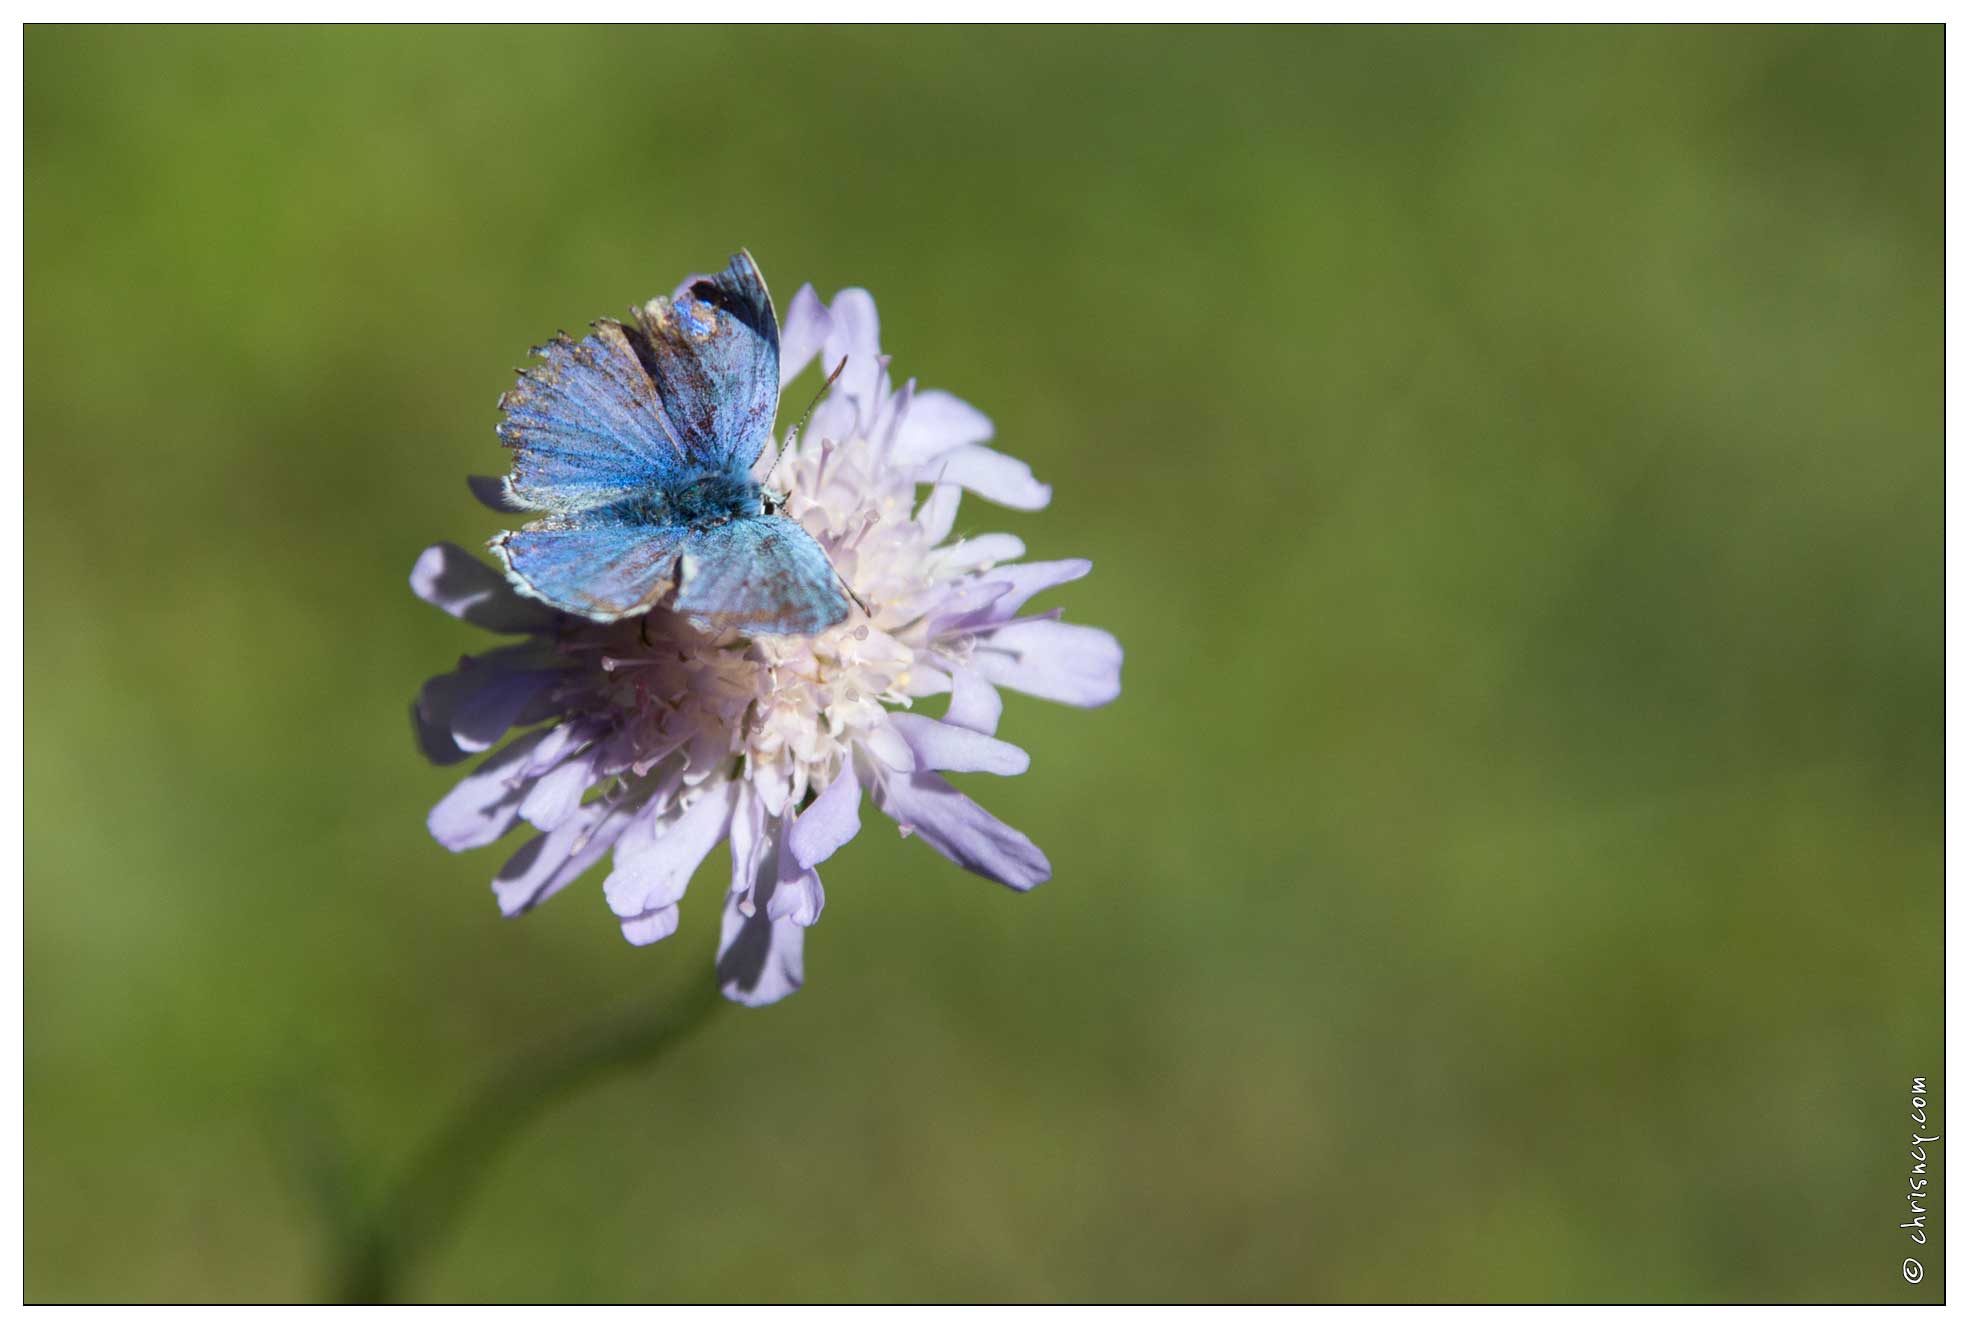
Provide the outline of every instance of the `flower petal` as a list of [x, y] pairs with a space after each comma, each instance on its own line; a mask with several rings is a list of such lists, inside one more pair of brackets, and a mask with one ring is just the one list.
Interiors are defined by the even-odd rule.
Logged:
[[879, 725], [868, 730], [861, 735], [863, 745], [873, 759], [890, 770], [905, 773], [915, 769], [916, 764], [914, 754], [900, 735], [888, 725]]
[[957, 448], [986, 442], [994, 435], [993, 423], [983, 412], [946, 391], [932, 389], [917, 392], [897, 431], [890, 453], [892, 461], [901, 466], [927, 461]]
[[954, 524], [961, 498], [961, 489], [956, 485], [933, 485], [930, 493], [918, 510], [915, 520], [923, 529], [926, 542], [931, 545], [940, 544], [948, 535]]
[[564, 723], [530, 736], [540, 740], [531, 748], [531, 755], [521, 772], [525, 777], [534, 778], [544, 775], [560, 763], [563, 758], [595, 736], [591, 729], [575, 723]]
[[447, 674], [429, 680], [409, 708], [414, 738], [419, 751], [434, 765], [451, 765], [463, 761], [470, 755], [458, 747], [451, 736], [449, 725], [449, 702], [439, 704], [433, 690], [442, 690], [454, 676]]
[[624, 937], [633, 945], [641, 946], [655, 943], [673, 934], [679, 925], [680, 908], [673, 904], [622, 920], [621, 927]]
[[1007, 564], [1025, 555], [1025, 544], [1017, 537], [1009, 534], [997, 533], [967, 538], [936, 552], [936, 558], [943, 566], [970, 573], [983, 573], [1001, 564]]
[[1000, 821], [934, 773], [921, 771], [908, 775], [893, 775], [884, 781], [877, 801], [905, 834], [915, 834], [960, 867], [1019, 890], [1027, 890], [1051, 877], [1050, 862], [1026, 835]]
[[553, 680], [553, 672], [489, 669], [461, 692], [451, 708], [451, 735], [456, 745], [467, 753], [486, 750], [499, 741], [531, 703]]
[[894, 393], [883, 391], [887, 380], [878, 385], [877, 406], [872, 417], [865, 421], [865, 433], [872, 439], [878, 440], [878, 452], [887, 458], [901, 424], [906, 417], [915, 394], [916, 384], [913, 377]]
[[684, 896], [692, 876], [709, 852], [729, 831], [734, 786], [728, 781], [704, 792], [675, 818], [660, 818], [652, 812], [642, 812], [616, 843], [614, 868], [604, 884], [605, 896], [612, 910], [623, 919], [632, 919], [675, 904]]
[[929, 625], [932, 636], [956, 632], [975, 632], [1010, 621], [1031, 598], [1045, 590], [1080, 579], [1091, 571], [1092, 563], [1081, 558], [999, 566], [955, 586]]
[[1027, 464], [1005, 454], [980, 446], [966, 446], [946, 452], [919, 464], [916, 477], [918, 483], [957, 484], [1003, 506], [1024, 510], [1038, 510], [1050, 502], [1051, 487], [1038, 482]]
[[[800, 434], [801, 439], [812, 438], [840, 442], [854, 437], [859, 430], [858, 406], [854, 401], [841, 392], [838, 383], [813, 410]], [[839, 360], [837, 356], [827, 362], [830, 373]]]
[[410, 587], [419, 598], [466, 622], [493, 632], [516, 634], [543, 631], [552, 625], [556, 615], [544, 605], [520, 597], [502, 574], [455, 545], [441, 542], [426, 549], [419, 557], [410, 576]]
[[464, 657], [455, 671], [428, 679], [413, 706], [419, 748], [436, 764], [451, 764], [493, 746], [512, 725], [544, 716], [528, 717], [531, 704], [544, 695], [559, 671], [528, 668], [541, 657], [533, 645], [499, 648], [480, 657]]
[[430, 812], [426, 824], [434, 839], [447, 849], [457, 852], [490, 844], [505, 834], [514, 825], [530, 782], [526, 768], [543, 738], [552, 731], [539, 731], [518, 737], [480, 764], [474, 772], [459, 782]]
[[991, 611], [994, 604], [1015, 589], [1011, 580], [987, 575], [950, 584], [931, 610], [926, 628], [927, 635], [933, 640], [948, 634], [967, 634], [993, 619]]
[[727, 899], [716, 971], [724, 996], [749, 1008], [771, 1005], [801, 988], [804, 977], [803, 950], [805, 929], [787, 918], [771, 919], [764, 910], [756, 910], [749, 916], [740, 911], [740, 896], [734, 894]]
[[506, 514], [521, 513], [531, 511], [512, 494], [506, 477], [475, 475], [467, 475], [467, 484], [471, 493], [482, 505], [495, 512]]
[[780, 327], [780, 377], [782, 389], [801, 373], [826, 341], [832, 327], [832, 318], [810, 283], [800, 287], [789, 304]]
[[1029, 756], [1015, 745], [970, 728], [907, 712], [900, 712], [890, 716], [890, 723], [902, 736], [916, 756], [918, 769], [958, 772], [983, 772], [1007, 776], [1022, 774], [1029, 768]]
[[629, 823], [633, 810], [626, 807], [611, 809], [597, 803], [586, 805], [554, 830], [530, 839], [507, 861], [492, 884], [501, 912], [509, 917], [523, 913], [557, 893], [602, 857]]
[[779, 824], [777, 852], [775, 856], [775, 884], [764, 904], [767, 917], [775, 921], [784, 918], [803, 928], [817, 923], [824, 906], [824, 892], [817, 872], [800, 864], [788, 846], [791, 819], [781, 818]]
[[994, 734], [1002, 712], [1002, 700], [994, 687], [973, 669], [956, 669], [952, 675], [951, 700], [944, 716], [945, 723], [964, 727], [985, 734]]
[[940, 668], [927, 662], [930, 657], [924, 656], [910, 667], [904, 687], [907, 696], [918, 698], [939, 695], [949, 692], [952, 686], [950, 675]]
[[821, 352], [829, 373], [845, 356], [848, 362], [833, 392], [854, 401], [861, 420], [871, 419], [879, 401], [879, 389], [884, 369], [880, 356], [879, 321], [873, 297], [864, 288], [849, 288], [837, 293], [829, 308], [830, 326]]
[[811, 868], [824, 861], [856, 835], [861, 827], [858, 814], [861, 792], [853, 764], [849, 760], [839, 774], [793, 823], [788, 839], [794, 858], [803, 868]]
[[972, 664], [990, 682], [1041, 698], [1089, 708], [1113, 701], [1119, 694], [1123, 651], [1111, 633], [1087, 626], [1044, 620], [1005, 625], [981, 640]]
[[717, 972], [725, 997], [750, 1007], [771, 1004], [798, 990], [803, 980], [803, 929], [788, 917], [773, 918], [769, 907], [778, 882], [778, 856], [768, 852], [774, 845], [773, 829], [767, 825], [762, 804], [749, 789], [741, 789], [733, 816], [731, 838], [733, 876], [722, 922]]
[[551, 831], [564, 822], [580, 807], [583, 795], [596, 778], [595, 759], [599, 754], [591, 750], [564, 762], [537, 779], [519, 806], [519, 815], [540, 830]]
[[729, 829], [732, 874], [729, 889], [731, 894], [749, 898], [763, 871], [770, 840], [767, 833], [765, 808], [756, 791], [749, 784], [737, 787]]
[[1010, 582], [1013, 590], [992, 605], [993, 613], [1007, 618], [1016, 613], [1035, 595], [1045, 590], [1083, 578], [1092, 570], [1091, 560], [1077, 558], [993, 567], [988, 576], [989, 580]]

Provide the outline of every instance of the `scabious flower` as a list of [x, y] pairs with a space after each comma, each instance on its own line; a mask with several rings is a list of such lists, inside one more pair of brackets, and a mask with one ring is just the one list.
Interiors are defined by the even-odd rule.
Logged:
[[[944, 780], [939, 772], [1024, 773], [1027, 753], [996, 736], [1002, 687], [1078, 706], [1099, 706], [1118, 696], [1121, 649], [1110, 633], [1025, 610], [1033, 596], [1088, 573], [1086, 560], [1020, 563], [1024, 545], [1007, 533], [950, 539], [962, 489], [1011, 508], [1038, 510], [1051, 496], [1023, 463], [985, 446], [993, 431], [985, 415], [946, 392], [892, 386], [871, 296], [851, 288], [824, 307], [809, 285], [794, 297], [782, 328], [782, 387], [816, 357], [847, 367], [799, 437], [762, 457], [756, 474], [787, 493], [786, 511], [820, 542], [867, 608], [813, 637], [757, 637], [703, 630], [670, 610], [600, 625], [518, 596], [497, 571], [452, 544], [426, 549], [410, 576], [416, 594], [464, 621], [516, 639], [427, 682], [412, 709], [420, 747], [434, 762], [451, 764], [491, 751], [429, 814], [432, 836], [454, 852], [490, 845], [524, 821], [536, 831], [497, 872], [492, 890], [508, 917], [528, 911], [613, 853], [603, 891], [629, 942], [646, 946], [674, 932], [687, 883], [714, 847], [727, 841], [732, 865], [716, 970], [726, 996], [750, 1006], [776, 1002], [802, 985], [804, 935], [825, 904], [818, 867], [858, 832], [864, 795], [899, 827], [966, 869], [1023, 892], [1051, 876], [1039, 847]], [[472, 487], [490, 506], [503, 507], [498, 484], [476, 479]], [[918, 701], [948, 693], [940, 719], [918, 712]]]

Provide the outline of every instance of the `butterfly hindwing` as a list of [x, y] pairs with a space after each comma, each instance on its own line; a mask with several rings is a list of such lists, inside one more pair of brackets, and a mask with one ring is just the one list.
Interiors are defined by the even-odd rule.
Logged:
[[515, 454], [507, 491], [525, 507], [557, 513], [575, 512], [675, 480], [686, 464], [683, 448], [671, 432], [653, 384], [623, 325], [605, 320], [578, 343], [562, 334], [536, 352], [544, 361], [521, 372], [517, 385], [499, 400], [507, 418], [497, 428], [498, 435]]
[[500, 533], [490, 544], [517, 589], [560, 609], [599, 621], [610, 621], [649, 611], [673, 589], [687, 532], [681, 528], [626, 524], [584, 524], [579, 517], [566, 522], [544, 522], [520, 531]]
[[681, 582], [675, 603], [677, 611], [706, 619], [715, 625], [758, 634], [813, 634], [845, 619], [850, 610], [825, 551], [802, 526], [787, 517], [761, 514], [686, 533], [682, 545]]
[[735, 474], [749, 470], [771, 436], [779, 398], [779, 334], [773, 307], [760, 272], [748, 252], [734, 255], [723, 274], [695, 280], [673, 297], [660, 297], [636, 313], [637, 349], [661, 402], [667, 423], [694, 464]]

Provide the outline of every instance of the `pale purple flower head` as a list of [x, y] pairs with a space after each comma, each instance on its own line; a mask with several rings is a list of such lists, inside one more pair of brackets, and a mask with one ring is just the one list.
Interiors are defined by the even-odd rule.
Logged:
[[[824, 307], [809, 285], [793, 298], [782, 327], [782, 383], [819, 356], [846, 369], [796, 441], [758, 464], [869, 609], [813, 637], [757, 637], [705, 632], [668, 610], [603, 626], [520, 597], [497, 571], [452, 544], [426, 549], [410, 576], [416, 594], [468, 623], [515, 639], [427, 682], [412, 709], [421, 749], [446, 765], [490, 752], [429, 814], [432, 836], [454, 852], [490, 845], [524, 821], [534, 830], [494, 877], [493, 890], [505, 915], [524, 913], [612, 853], [603, 892], [629, 942], [646, 946], [672, 933], [690, 877], [718, 843], [729, 843], [731, 868], [717, 968], [725, 995], [750, 1006], [776, 1002], [802, 985], [802, 937], [824, 908], [819, 866], [858, 833], [864, 795], [897, 824], [960, 866], [1023, 892], [1051, 876], [1039, 847], [944, 780], [938, 772], [1024, 773], [1028, 754], [996, 736], [1001, 686], [1077, 706], [1099, 706], [1118, 696], [1122, 651], [1111, 634], [1026, 608], [1034, 596], [1089, 572], [1086, 560], [1020, 563], [1024, 545], [1007, 533], [950, 540], [962, 489], [1011, 508], [1040, 509], [1051, 495], [1023, 463], [985, 446], [993, 427], [982, 413], [946, 392], [892, 386], [871, 296], [851, 288]], [[918, 701], [948, 693], [940, 719], [918, 712]], [[475, 481], [473, 490], [497, 506], [498, 485]]]

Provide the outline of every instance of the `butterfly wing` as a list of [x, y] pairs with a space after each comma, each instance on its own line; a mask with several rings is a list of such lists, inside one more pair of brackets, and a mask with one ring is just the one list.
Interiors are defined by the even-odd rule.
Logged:
[[565, 611], [605, 623], [649, 611], [677, 585], [677, 570], [687, 534], [683, 528], [589, 522], [578, 516], [567, 520], [550, 519], [520, 531], [500, 533], [490, 544], [513, 585], [522, 592]]
[[596, 323], [594, 332], [577, 343], [563, 334], [535, 352], [544, 362], [521, 371], [517, 385], [499, 400], [506, 417], [496, 430], [515, 456], [506, 491], [524, 507], [555, 513], [573, 513], [652, 487], [662, 488], [679, 474], [686, 461], [684, 447], [672, 431], [655, 389], [625, 326], [607, 320]]
[[760, 272], [748, 252], [734, 255], [723, 274], [693, 281], [673, 298], [660, 297], [636, 312], [637, 350], [662, 406], [667, 425], [691, 460], [704, 469], [734, 474], [749, 469], [770, 438], [779, 398], [779, 334], [773, 307]]
[[684, 533], [681, 551], [681, 584], [674, 607], [680, 612], [753, 634], [814, 634], [843, 620], [850, 610], [827, 555], [811, 535], [795, 521], [778, 515], [758, 515]]

